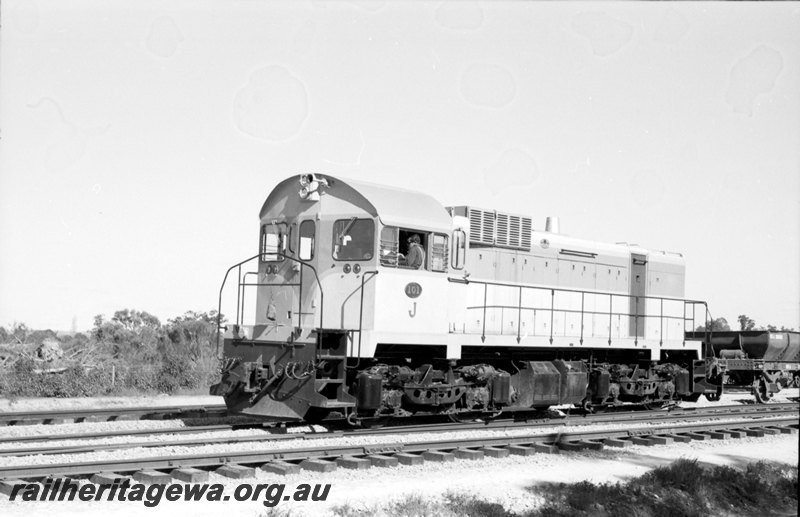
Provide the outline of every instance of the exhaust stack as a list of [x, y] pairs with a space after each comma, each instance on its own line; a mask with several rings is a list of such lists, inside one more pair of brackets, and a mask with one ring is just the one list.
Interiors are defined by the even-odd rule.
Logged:
[[555, 216], [548, 216], [546, 219], [545, 231], [551, 233], [557, 234], [560, 233], [559, 218]]

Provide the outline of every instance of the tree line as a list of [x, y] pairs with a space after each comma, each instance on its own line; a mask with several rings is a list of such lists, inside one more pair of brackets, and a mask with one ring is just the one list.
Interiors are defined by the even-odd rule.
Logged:
[[737, 321], [739, 325], [739, 329], [732, 329], [726, 318], [722, 317], [710, 320], [707, 325], [698, 326], [695, 330], [701, 332], [708, 330], [721, 331], [739, 330], [742, 331], [768, 331], [772, 332], [785, 331], [795, 331], [795, 329], [786, 327], [782, 325], [780, 327], [771, 324], [763, 325], [757, 325], [753, 319], [744, 314], [737, 316]]

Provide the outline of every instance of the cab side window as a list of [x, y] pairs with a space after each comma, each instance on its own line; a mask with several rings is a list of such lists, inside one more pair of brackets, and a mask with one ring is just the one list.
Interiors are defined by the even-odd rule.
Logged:
[[463, 230], [459, 229], [453, 232], [452, 242], [453, 248], [453, 252], [451, 260], [451, 265], [453, 269], [463, 269], [465, 261], [466, 251], [466, 234]]
[[312, 220], [306, 220], [301, 223], [299, 229], [299, 235], [298, 250], [299, 252], [298, 259], [306, 261], [313, 259], [315, 252], [315, 222]]
[[396, 227], [384, 226], [381, 231], [380, 246], [379, 258], [382, 266], [397, 267], [399, 258], [398, 235], [398, 228]]
[[447, 272], [447, 267], [448, 247], [447, 236], [442, 234], [433, 234], [433, 235], [430, 241], [430, 268], [432, 271]]
[[381, 266], [406, 269], [415, 269], [442, 272], [448, 271], [448, 236], [443, 234], [432, 234], [419, 230], [386, 226], [381, 229], [379, 253]]

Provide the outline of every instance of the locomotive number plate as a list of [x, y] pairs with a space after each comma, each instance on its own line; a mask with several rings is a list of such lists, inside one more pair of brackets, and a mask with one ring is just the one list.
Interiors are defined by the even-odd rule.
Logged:
[[410, 298], [416, 298], [420, 296], [422, 291], [421, 285], [415, 282], [410, 282], [405, 287], [405, 294]]

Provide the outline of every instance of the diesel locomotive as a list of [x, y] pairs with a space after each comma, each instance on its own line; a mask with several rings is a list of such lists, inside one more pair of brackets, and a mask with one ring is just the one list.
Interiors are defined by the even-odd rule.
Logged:
[[228, 269], [220, 293], [220, 307], [226, 281], [236, 275], [237, 314], [222, 330], [222, 377], [210, 393], [223, 396], [230, 411], [284, 419], [316, 420], [335, 410], [351, 420], [429, 413], [496, 413], [504, 410], [572, 404], [588, 408], [626, 403], [648, 404], [720, 396], [724, 375], [706, 349], [707, 335], [690, 332], [709, 318], [706, 303], [684, 297], [685, 261], [680, 253], [651, 250], [627, 243], [607, 244], [563, 235], [553, 217], [540, 229], [527, 216], [471, 206], [446, 207], [425, 193], [314, 174], [285, 179], [272, 190], [261, 208], [258, 253]]

